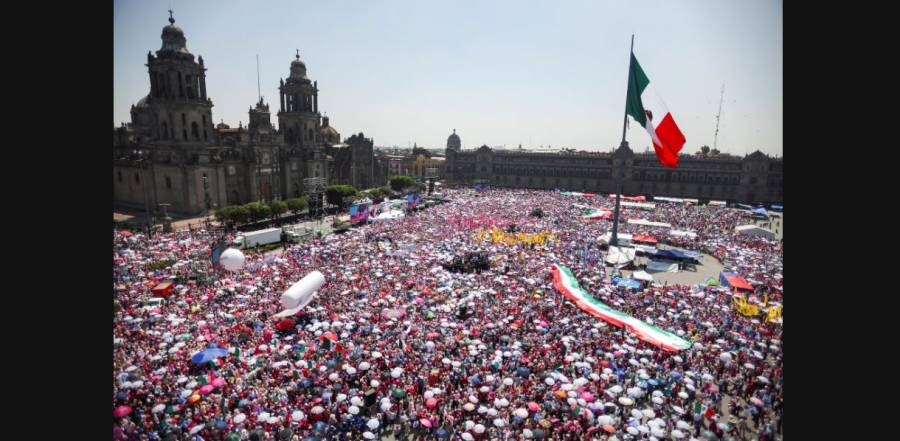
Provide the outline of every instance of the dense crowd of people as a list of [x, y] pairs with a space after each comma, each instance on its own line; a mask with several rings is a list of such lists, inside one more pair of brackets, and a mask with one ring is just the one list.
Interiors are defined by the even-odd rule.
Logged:
[[[572, 206], [576, 202], [611, 209], [614, 200], [566, 196], [540, 190], [446, 190], [447, 203], [411, 213], [397, 221], [367, 225], [289, 248], [283, 253], [246, 253], [245, 267], [233, 274], [210, 264], [209, 251], [223, 239], [222, 233], [201, 230], [149, 235], [114, 233], [113, 424], [114, 440], [193, 440], [427, 439], [478, 440], [779, 439], [782, 426], [782, 326], [734, 313], [729, 291], [715, 286], [651, 286], [639, 292], [611, 287], [596, 238], [611, 228], [611, 220], [585, 221]], [[712, 254], [775, 300], [782, 301], [782, 244], [761, 238], [736, 236], [733, 227], [743, 222], [741, 213], [727, 208], [659, 203], [653, 211], [624, 210], [622, 217], [671, 223], [672, 227], [697, 233], [696, 238], [670, 237], [665, 229], [620, 223], [620, 231], [653, 235], [664, 243]], [[586, 290], [608, 305], [695, 342], [691, 349], [668, 353], [581, 311], [552, 287], [551, 264], [567, 265]], [[315, 269], [327, 279], [310, 304], [288, 321], [273, 316], [283, 309], [279, 298], [287, 288]], [[552, 232], [556, 237], [543, 245], [495, 243], [476, 236], [477, 230], [513, 225], [522, 233]], [[461, 256], [487, 256], [487, 270], [454, 273], [443, 267]], [[161, 304], [147, 303], [157, 282], [174, 279], [178, 285]], [[169, 259], [175, 263], [163, 269], [153, 264]]]

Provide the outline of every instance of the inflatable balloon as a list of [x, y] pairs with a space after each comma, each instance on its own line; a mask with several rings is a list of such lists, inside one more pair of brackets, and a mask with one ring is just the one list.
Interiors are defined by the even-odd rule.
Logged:
[[321, 288], [325, 281], [324, 275], [318, 271], [313, 271], [302, 279], [294, 284], [286, 291], [282, 294], [281, 299], [282, 306], [286, 309], [281, 313], [277, 314], [276, 317], [292, 315], [309, 304], [313, 300], [315, 292]]
[[243, 269], [245, 261], [245, 256], [240, 250], [233, 248], [227, 248], [221, 255], [219, 259], [220, 265], [225, 269], [231, 272], [238, 272]]

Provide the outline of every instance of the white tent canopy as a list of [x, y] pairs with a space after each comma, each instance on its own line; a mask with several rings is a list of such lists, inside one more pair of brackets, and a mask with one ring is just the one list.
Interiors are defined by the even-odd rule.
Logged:
[[679, 237], [683, 237], [696, 238], [697, 236], [698, 235], [694, 232], [677, 230], [672, 230], [668, 233], [672, 236]]
[[667, 262], [650, 260], [646, 266], [647, 271], [652, 272], [667, 272], [678, 273], [678, 267], [677, 263], [673, 263]]
[[724, 207], [727, 205], [726, 201], [714, 200], [710, 200], [712, 201], [709, 201], [708, 205], [713, 206], [719, 206]]
[[646, 203], [626, 201], [622, 201], [620, 204], [624, 207], [638, 208], [648, 210], [655, 210], [656, 205], [652, 203]]
[[665, 197], [654, 196], [654, 201], [659, 201], [677, 203], [683, 203], [686, 201], [685, 200], [681, 198], [677, 198]]
[[403, 211], [395, 210], [389, 210], [391, 211], [384, 212], [373, 218], [369, 218], [369, 222], [375, 222], [392, 221], [404, 218], [405, 215]]
[[755, 225], [749, 224], [747, 225], [742, 225], [735, 228], [735, 233], [751, 236], [763, 237], [770, 240], [775, 240], [775, 233], [770, 230]]
[[[630, 246], [633, 238], [632, 234], [626, 233], [618, 233], [618, 239], [620, 245]], [[611, 232], [606, 232], [598, 238], [598, 242], [604, 244], [609, 244], [611, 240]]]
[[628, 224], [655, 227], [667, 228], [671, 228], [673, 226], [669, 223], [655, 222], [643, 219], [629, 219], [627, 222]]
[[622, 266], [634, 260], [635, 254], [635, 249], [623, 247], [611, 246], [605, 260], [612, 265], [617, 266]]
[[653, 281], [653, 276], [645, 271], [635, 271], [637, 272], [633, 272], [631, 276], [633, 279], [645, 281]]

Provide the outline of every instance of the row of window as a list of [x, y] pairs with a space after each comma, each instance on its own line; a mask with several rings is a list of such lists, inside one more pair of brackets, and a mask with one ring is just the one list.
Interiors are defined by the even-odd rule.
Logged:
[[[175, 139], [174, 132], [170, 131], [167, 121], [163, 121], [160, 126], [160, 137], [162, 140]], [[190, 126], [192, 139], [196, 141], [200, 140], [199, 124], [194, 120]], [[186, 114], [182, 113], [181, 116], [183, 130], [182, 131], [182, 140], [188, 141], [187, 122]], [[208, 140], [207, 122], [206, 116], [202, 114], [203, 138], [204, 142]]]

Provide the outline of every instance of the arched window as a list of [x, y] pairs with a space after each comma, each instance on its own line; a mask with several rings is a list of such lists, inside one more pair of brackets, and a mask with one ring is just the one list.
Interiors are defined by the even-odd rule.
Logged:
[[166, 122], [162, 122], [161, 127], [161, 138], [164, 140], [168, 140], [169, 134], [169, 132], [168, 127]]
[[194, 138], [195, 139], [199, 139], [199, 136], [198, 125], [196, 122], [192, 122], [191, 126], [192, 128], [192, 135]]

